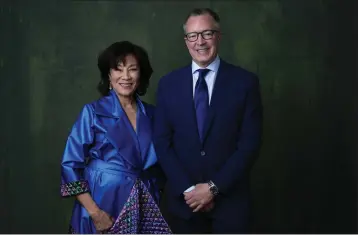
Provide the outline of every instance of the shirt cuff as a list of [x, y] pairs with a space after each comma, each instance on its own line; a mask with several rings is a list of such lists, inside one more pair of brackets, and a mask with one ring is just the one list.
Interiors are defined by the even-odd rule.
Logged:
[[189, 192], [195, 189], [195, 186], [192, 186], [190, 187], [183, 192], [185, 193]]

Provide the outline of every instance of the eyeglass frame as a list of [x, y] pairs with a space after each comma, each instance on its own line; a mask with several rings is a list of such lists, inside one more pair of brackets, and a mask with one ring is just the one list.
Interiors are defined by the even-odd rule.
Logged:
[[[186, 33], [185, 35], [185, 39], [189, 41], [190, 42], [194, 42], [198, 40], [199, 36], [199, 35], [205, 40], [209, 40], [213, 38], [215, 33], [221, 32], [218, 30], [203, 30], [205, 31], [198, 32], [194, 32]], [[207, 32], [211, 32], [213, 34], [209, 37], [211, 38], [204, 38], [203, 34]], [[195, 40], [189, 40], [188, 37], [189, 33], [190, 34], [196, 35]]]

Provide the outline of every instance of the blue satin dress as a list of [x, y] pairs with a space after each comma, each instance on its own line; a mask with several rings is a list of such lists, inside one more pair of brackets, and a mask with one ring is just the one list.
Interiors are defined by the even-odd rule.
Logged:
[[[135, 132], [127, 116], [121, 106], [118, 98], [113, 89], [109, 95], [85, 106], [76, 121], [67, 140], [61, 166], [61, 194], [64, 198], [88, 192], [100, 208], [116, 219], [114, 224], [107, 233], [171, 233], [170, 229], [161, 214], [158, 207], [159, 195], [159, 188], [158, 184], [162, 176], [151, 139], [151, 121], [154, 107], [143, 102], [137, 96], [137, 132]], [[76, 199], [70, 225], [70, 233], [98, 233], [87, 211]]]

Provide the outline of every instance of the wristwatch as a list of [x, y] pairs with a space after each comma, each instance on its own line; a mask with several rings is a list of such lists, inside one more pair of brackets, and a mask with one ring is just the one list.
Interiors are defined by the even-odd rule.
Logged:
[[212, 196], [215, 196], [219, 194], [219, 190], [217, 186], [210, 180], [211, 181], [208, 181], [209, 188], [210, 192], [214, 195]]

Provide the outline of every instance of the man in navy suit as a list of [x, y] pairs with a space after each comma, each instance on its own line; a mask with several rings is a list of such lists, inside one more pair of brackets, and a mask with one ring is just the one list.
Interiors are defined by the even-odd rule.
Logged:
[[176, 70], [161, 78], [158, 86], [156, 111], [154, 121], [154, 142], [160, 163], [167, 177], [167, 181], [165, 193], [168, 215], [167, 219], [173, 233], [248, 233], [249, 197], [249, 178], [250, 170], [257, 156], [261, 141], [262, 127], [262, 110], [259, 83], [256, 75], [241, 68], [227, 63], [218, 56], [218, 45], [221, 37], [219, 16], [209, 8], [194, 9], [187, 18], [184, 25], [185, 34], [184, 39], [192, 59], [192, 64]]

